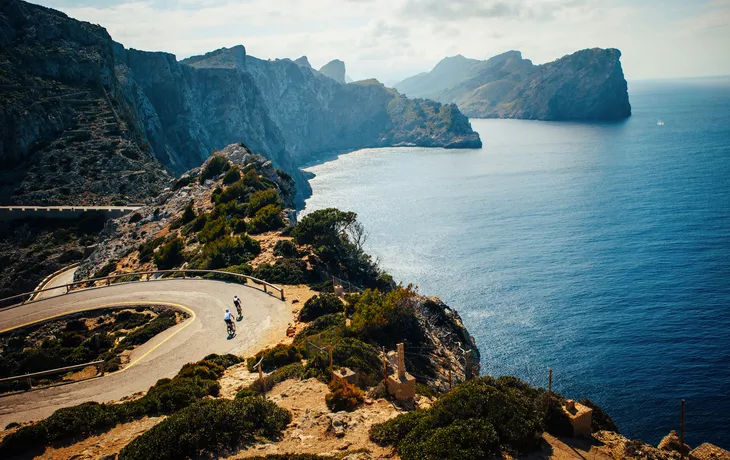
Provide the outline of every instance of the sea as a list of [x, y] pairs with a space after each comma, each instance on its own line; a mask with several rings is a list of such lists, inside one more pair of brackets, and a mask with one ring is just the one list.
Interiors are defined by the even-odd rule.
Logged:
[[481, 375], [512, 375], [546, 388], [551, 367], [554, 390], [572, 399], [588, 398], [604, 408], [628, 437], [655, 444], [672, 429], [680, 430], [681, 399], [686, 401], [686, 441], [693, 447], [705, 441], [730, 449], [730, 77], [668, 81], [629, 81], [629, 91], [633, 114], [628, 120], [612, 123], [471, 119], [472, 126], [481, 136], [484, 146], [477, 150], [447, 150], [431, 148], [393, 148], [367, 149], [339, 155], [309, 167], [313, 192], [301, 214], [328, 207], [356, 212], [370, 234], [365, 247], [396, 280], [417, 285], [422, 294], [437, 296], [459, 312], [481, 351]]

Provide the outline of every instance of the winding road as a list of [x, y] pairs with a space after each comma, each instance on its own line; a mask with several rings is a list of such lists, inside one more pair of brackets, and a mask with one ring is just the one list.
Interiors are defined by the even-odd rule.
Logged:
[[[187, 311], [192, 317], [165, 331], [132, 352], [129, 364], [121, 371], [86, 381], [0, 397], [0, 428], [11, 422], [24, 422], [45, 418], [59, 408], [78, 404], [87, 401], [113, 401], [140, 391], [145, 391], [159, 379], [174, 376], [185, 363], [198, 360], [211, 353], [233, 353], [241, 355], [250, 355], [285, 336], [286, 327], [292, 320], [291, 312], [286, 303], [252, 286], [213, 280], [179, 278], [128, 283], [90, 289], [38, 300], [17, 307], [0, 310], [0, 332], [82, 310], [116, 306], [165, 304]], [[235, 294], [241, 298], [243, 306], [243, 319], [237, 323], [237, 335], [231, 339], [227, 337], [223, 317], [226, 307], [233, 310], [232, 299]]]

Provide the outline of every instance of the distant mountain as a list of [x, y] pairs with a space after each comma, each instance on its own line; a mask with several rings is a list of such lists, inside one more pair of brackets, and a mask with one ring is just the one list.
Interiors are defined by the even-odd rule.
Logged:
[[331, 78], [339, 83], [347, 83], [346, 78], [346, 72], [345, 63], [340, 60], [336, 59], [331, 61], [321, 68], [319, 70], [320, 73], [326, 76]]
[[294, 178], [301, 198], [310, 188], [299, 166], [324, 152], [382, 146], [407, 145], [451, 147], [481, 147], [481, 141], [457, 106], [409, 99], [374, 81], [345, 84], [344, 62], [334, 61], [323, 68], [329, 77], [310, 68], [307, 58], [263, 60], [247, 55], [244, 46], [225, 48], [179, 61], [170, 53], [137, 51], [114, 42], [103, 27], [72, 19], [60, 12], [18, 0], [0, 0], [0, 162], [0, 201], [32, 203], [135, 202], [156, 196], [171, 180], [167, 173], [177, 174], [200, 165], [215, 150], [233, 143], [245, 143], [252, 151], [264, 155]]
[[428, 98], [444, 103], [456, 103], [467, 116], [478, 118], [516, 118], [550, 120], [618, 120], [630, 116], [631, 112], [626, 81], [621, 67], [619, 50], [595, 48], [579, 51], [552, 62], [537, 66], [527, 59], [523, 59], [520, 51], [510, 51], [483, 61], [466, 58], [460, 55], [446, 58], [437, 64], [431, 72], [422, 73], [406, 79], [395, 85], [396, 90], [409, 97]]

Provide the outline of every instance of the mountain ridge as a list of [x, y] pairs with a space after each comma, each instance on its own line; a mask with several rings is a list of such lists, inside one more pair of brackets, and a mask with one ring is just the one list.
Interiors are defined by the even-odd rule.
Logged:
[[[75, 204], [92, 183], [93, 201], [105, 204], [153, 199], [171, 180], [167, 173], [178, 174], [200, 165], [214, 150], [233, 143], [245, 143], [249, 148], [270, 158], [274, 164], [294, 177], [300, 190], [299, 203], [311, 190], [299, 166], [328, 151], [402, 145], [481, 148], [481, 140], [455, 106], [408, 99], [380, 85], [342, 84], [306, 66], [304, 60], [263, 60], [248, 55], [243, 45], [216, 50], [180, 61], [171, 53], [130, 50], [115, 42], [103, 27], [73, 19], [58, 11], [17, 0], [7, 0], [0, 5], [0, 62], [4, 63], [0, 78], [0, 98], [0, 158], [9, 168], [0, 175], [0, 201], [45, 204]], [[57, 184], [51, 181], [55, 163], [69, 164], [66, 176]], [[64, 97], [81, 93], [82, 100]], [[56, 198], [62, 189], [64, 199]]]
[[621, 52], [616, 49], [593, 48], [582, 50], [541, 65], [535, 65], [528, 59], [523, 58], [520, 51], [508, 51], [484, 61], [466, 58], [461, 55], [444, 58], [432, 70], [408, 78], [393, 86], [399, 91], [410, 97], [420, 97], [431, 98], [442, 103], [455, 103], [468, 117], [483, 118], [517, 118], [547, 120], [620, 120], [631, 115], [627, 85], [620, 62]]

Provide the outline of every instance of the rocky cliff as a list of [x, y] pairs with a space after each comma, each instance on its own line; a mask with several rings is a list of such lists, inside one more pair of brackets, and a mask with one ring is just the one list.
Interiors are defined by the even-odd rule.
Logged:
[[[308, 184], [297, 166], [324, 151], [405, 144], [452, 147], [478, 147], [482, 144], [465, 117], [452, 106], [410, 100], [374, 82], [346, 85], [343, 78], [334, 80], [310, 68], [306, 59], [264, 61], [247, 55], [242, 45], [179, 61], [169, 53], [136, 51], [113, 42], [104, 28], [75, 20], [57, 11], [16, 0], [0, 3], [0, 159], [13, 169], [0, 177], [3, 202], [77, 202], [90, 190], [87, 201], [138, 201], [155, 196], [170, 180], [164, 170], [177, 174], [201, 164], [215, 148], [242, 142], [269, 158], [298, 182], [300, 195], [308, 194]], [[65, 175], [58, 178], [59, 164]]]
[[455, 103], [467, 116], [481, 118], [517, 118], [547, 120], [619, 120], [630, 116], [631, 112], [626, 81], [621, 66], [619, 49], [597, 49], [582, 50], [549, 63], [536, 66], [528, 59], [524, 59], [519, 51], [509, 51], [485, 61], [469, 59], [459, 56], [444, 59], [430, 72], [417, 75], [395, 85], [396, 89], [411, 97], [428, 97], [443, 103]]
[[331, 78], [339, 83], [346, 83], [345, 77], [346, 73], [345, 63], [340, 60], [336, 59], [331, 61], [324, 66], [319, 70], [320, 73]]
[[111, 39], [103, 28], [73, 20], [53, 10], [18, 1], [2, 1], [0, 5], [0, 159], [3, 165], [0, 175], [0, 200], [4, 202], [42, 204], [87, 204], [140, 201], [157, 194], [170, 180], [151, 149], [116, 76]]

